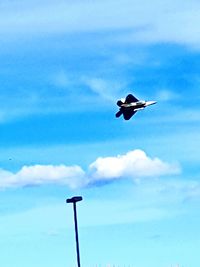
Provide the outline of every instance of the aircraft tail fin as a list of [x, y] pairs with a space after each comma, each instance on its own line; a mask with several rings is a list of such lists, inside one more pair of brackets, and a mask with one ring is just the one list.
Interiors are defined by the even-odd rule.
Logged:
[[121, 116], [123, 114], [122, 110], [119, 110], [115, 115], [117, 118]]
[[123, 103], [121, 100], [120, 100], [119, 101], [118, 99], [117, 104], [120, 108]]
[[137, 102], [138, 100], [136, 97], [131, 94], [127, 95], [125, 102], [125, 103], [129, 104], [133, 102]]

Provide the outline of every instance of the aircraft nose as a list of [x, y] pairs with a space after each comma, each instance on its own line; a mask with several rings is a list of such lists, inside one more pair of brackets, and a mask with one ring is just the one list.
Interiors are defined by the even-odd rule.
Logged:
[[148, 103], [147, 101], [148, 105], [152, 105], [157, 103], [157, 101], [148, 101]]

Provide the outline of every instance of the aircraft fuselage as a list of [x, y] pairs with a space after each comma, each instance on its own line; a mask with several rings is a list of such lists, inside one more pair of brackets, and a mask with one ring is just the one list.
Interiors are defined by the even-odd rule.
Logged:
[[155, 101], [136, 101], [138, 102], [126, 103], [121, 104], [121, 107], [126, 109], [126, 108], [130, 109], [128, 108], [135, 110], [135, 111], [144, 109], [145, 107], [158, 103]]

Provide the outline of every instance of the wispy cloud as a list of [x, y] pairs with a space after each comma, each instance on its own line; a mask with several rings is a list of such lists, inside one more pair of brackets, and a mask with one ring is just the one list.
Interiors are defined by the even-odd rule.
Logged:
[[163, 89], [159, 90], [159, 91], [155, 97], [158, 101], [165, 101], [176, 100], [178, 97], [179, 99], [179, 97], [178, 93], [176, 93], [171, 90], [166, 89]]
[[[35, 2], [22, 2], [20, 7], [15, 0], [13, 5], [10, 5], [9, 2], [1, 7], [0, 22], [0, 33], [29, 33], [33, 34], [44, 33], [58, 33], [96, 31], [109, 31], [125, 29], [131, 29], [132, 33], [127, 35], [123, 35], [122, 41], [129, 41], [149, 43], [154, 42], [171, 42], [190, 45], [198, 47], [200, 43], [199, 32], [199, 15], [198, 11], [200, 6], [199, 1], [191, 1], [183, 4], [180, 0], [161, 2], [157, 0], [150, 1], [144, 0], [140, 2], [128, 0], [122, 1], [115, 1], [111, 0], [107, 1], [69, 1], [65, 2], [60, 0], [56, 2], [50, 1], [44, 1], [43, 3]], [[156, 16], [154, 15], [156, 9]]]
[[[139, 92], [152, 88], [151, 93], [162, 79], [163, 88], [168, 88], [168, 84], [172, 84], [171, 77], [174, 70], [167, 60], [171, 59], [165, 58], [166, 61], [162, 61], [163, 54], [148, 47], [151, 43], [175, 43], [200, 47], [199, 30], [198, 1], [191, 1], [183, 4], [180, 0], [162, 2], [154, 0], [150, 3], [145, 0], [141, 2], [128, 0], [112, 1], [67, 1], [59, 0], [55, 3], [54, 1], [19, 1], [5, 1], [0, 7], [0, 35], [3, 43], [1, 52], [3, 56], [1, 60], [1, 100], [0, 115], [0, 122], [37, 114], [46, 114], [88, 110], [92, 105], [97, 106], [97, 102], [103, 107], [103, 101], [97, 101], [100, 97], [108, 101], [115, 101], [119, 97], [123, 97], [123, 91], [127, 91], [127, 87], [133, 88], [137, 86]], [[159, 100], [166, 101], [175, 96], [176, 85], [174, 83], [171, 91], [163, 89], [158, 95]], [[154, 73], [148, 64], [155, 62], [160, 62], [160, 67]], [[189, 65], [185, 59], [177, 64], [183, 64], [185, 68], [178, 68], [181, 73]], [[74, 99], [78, 102], [76, 106], [72, 104]], [[188, 75], [190, 80], [194, 81], [193, 76]], [[147, 46], [138, 46], [141, 42]], [[195, 81], [194, 88], [199, 84]], [[170, 50], [166, 54], [172, 55]], [[15, 94], [13, 99], [10, 95]], [[164, 78], [161, 76], [164, 71]], [[167, 68], [162, 69], [167, 64]], [[63, 90], [58, 92], [58, 88]]]
[[87, 85], [93, 93], [97, 94], [101, 98], [113, 101], [116, 101], [117, 98], [120, 94], [121, 89], [126, 86], [124, 82], [118, 81], [108, 80], [100, 78], [96, 78], [84, 77], [82, 79], [83, 84]]
[[54, 76], [50, 78], [51, 82], [57, 87], [65, 88], [69, 86], [71, 83], [71, 81], [66, 72], [67, 71], [61, 70], [59, 71], [53, 75], [51, 76]]
[[[43, 75], [42, 78], [36, 77], [32, 80], [30, 80], [30, 84], [22, 85], [23, 79], [19, 82], [22, 83], [14, 89], [16, 95], [13, 97], [7, 88], [0, 88], [2, 94], [0, 98], [1, 102], [0, 111], [0, 123], [3, 123], [17, 119], [33, 115], [56, 114], [93, 110], [94, 106], [100, 110], [107, 105], [110, 101], [115, 103], [116, 99], [121, 95], [121, 90], [126, 87], [125, 82], [119, 80], [115, 81], [111, 79], [91, 77], [92, 76], [81, 76], [69, 73], [64, 69], [57, 70], [59, 71], [50, 72], [46, 75]], [[32, 84], [39, 79], [41, 80], [32, 88]], [[29, 90], [29, 85], [32, 89]], [[75, 100], [76, 106], [74, 103]]]
[[177, 165], [166, 163], [157, 158], [151, 158], [146, 155], [144, 151], [140, 150], [135, 150], [127, 153], [127, 154], [115, 157], [98, 158], [96, 161], [89, 165], [88, 171], [84, 171], [80, 166], [52, 165], [44, 165], [24, 166], [16, 173], [9, 172], [5, 170], [0, 171], [1, 176], [0, 185], [1, 188], [13, 187], [21, 187], [31, 185], [39, 185], [52, 183], [65, 185], [71, 188], [83, 187], [100, 181], [132, 178], [133, 179], [138, 179], [155, 176], [157, 177], [172, 174], [179, 174], [181, 170], [179, 166]]
[[[189, 203], [193, 202], [199, 203], [200, 195], [200, 183], [192, 180], [177, 179], [173, 177], [174, 178], [150, 180], [149, 179], [143, 180], [130, 189], [130, 185], [128, 185], [124, 188], [120, 186], [119, 188], [115, 187], [110, 188], [110, 190], [121, 190], [123, 196], [119, 202], [116, 198], [116, 194], [109, 199], [92, 199], [84, 204], [82, 213], [83, 223], [91, 225], [107, 224], [131, 222], [146, 222], [158, 220], [163, 220], [182, 215], [188, 212], [185, 208], [186, 203], [190, 205]], [[86, 213], [85, 209], [89, 210], [89, 214], [94, 214], [97, 208], [98, 213], [89, 219], [83, 215]], [[111, 192], [109, 195], [113, 195]]]

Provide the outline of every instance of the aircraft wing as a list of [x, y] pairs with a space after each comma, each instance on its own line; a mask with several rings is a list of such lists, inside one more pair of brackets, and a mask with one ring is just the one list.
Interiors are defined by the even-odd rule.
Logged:
[[123, 112], [123, 116], [125, 120], [129, 120], [137, 111], [131, 110], [124, 110]]
[[130, 94], [128, 95], [127, 96], [125, 100], [125, 103], [128, 104], [135, 102], [136, 102], [139, 100], [131, 94]]

